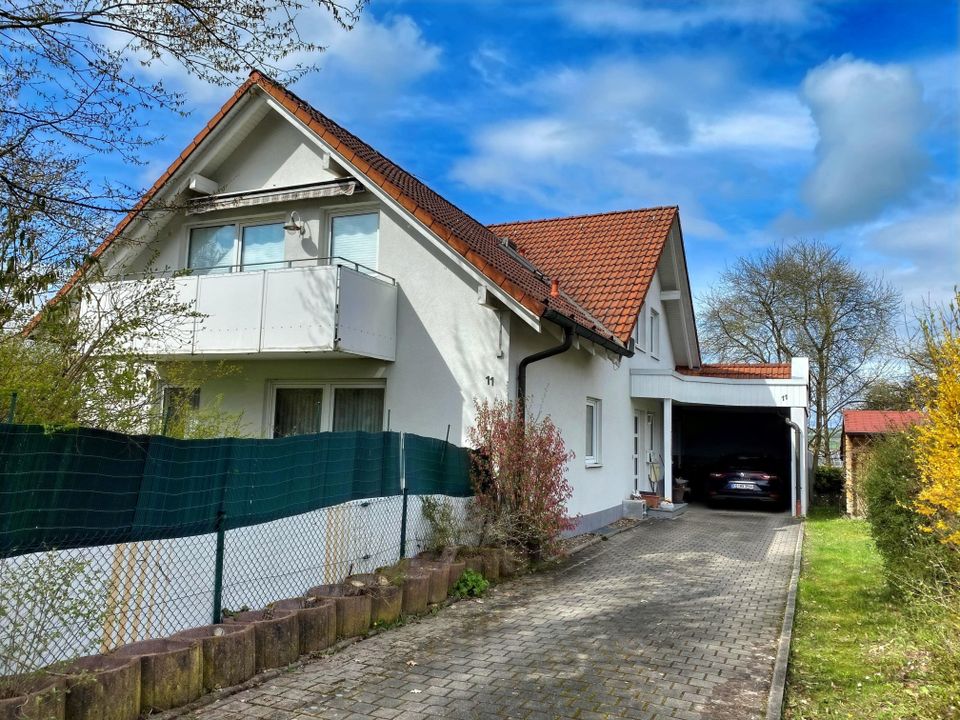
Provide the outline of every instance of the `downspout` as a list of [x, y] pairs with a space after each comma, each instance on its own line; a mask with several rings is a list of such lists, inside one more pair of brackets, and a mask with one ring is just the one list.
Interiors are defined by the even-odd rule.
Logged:
[[565, 326], [563, 340], [561, 344], [527, 356], [520, 360], [517, 371], [517, 399], [521, 418], [525, 418], [526, 380], [526, 372], [527, 366], [535, 362], [566, 352], [572, 347], [573, 337], [573, 328]]
[[803, 504], [801, 492], [801, 479], [802, 475], [800, 462], [803, 457], [803, 449], [801, 445], [803, 435], [802, 430], [791, 418], [787, 417], [785, 421], [793, 430], [796, 434], [796, 449], [794, 460], [794, 470], [796, 478], [795, 497], [795, 517], [802, 517], [802, 510]]

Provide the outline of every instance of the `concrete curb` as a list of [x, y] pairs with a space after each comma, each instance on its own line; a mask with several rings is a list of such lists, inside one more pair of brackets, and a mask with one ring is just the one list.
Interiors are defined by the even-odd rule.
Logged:
[[785, 611], [774, 668], [773, 678], [769, 695], [766, 716], [766, 720], [780, 720], [782, 716], [782, 711], [795, 612], [798, 583], [801, 566], [802, 551], [804, 532], [804, 525], [800, 524], [794, 556], [793, 569], [787, 599]]

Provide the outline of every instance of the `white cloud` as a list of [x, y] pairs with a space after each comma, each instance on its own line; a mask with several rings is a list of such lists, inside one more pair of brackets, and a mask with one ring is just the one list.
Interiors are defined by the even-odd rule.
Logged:
[[488, 42], [484, 42], [471, 54], [469, 62], [470, 66], [480, 77], [486, 83], [491, 85], [502, 86], [505, 81], [505, 76], [510, 64], [507, 54], [504, 49]]
[[802, 197], [811, 212], [811, 224], [817, 230], [870, 220], [911, 193], [920, 180], [927, 163], [927, 155], [919, 140], [927, 121], [921, 85], [911, 69], [902, 65], [879, 65], [846, 56], [831, 60], [809, 72], [802, 85], [802, 97], [809, 107], [820, 136], [816, 151], [816, 165], [804, 183]]
[[726, 167], [724, 160], [732, 154], [752, 165], [777, 164], [811, 150], [816, 139], [808, 110], [793, 97], [781, 92], [749, 92], [739, 84], [737, 67], [722, 57], [668, 57], [645, 63], [632, 58], [604, 58], [585, 68], [558, 67], [536, 75], [515, 93], [529, 110], [524, 116], [494, 120], [473, 131], [470, 152], [455, 163], [451, 175], [465, 186], [513, 200], [528, 199], [559, 213], [677, 203], [684, 205], [684, 226], [702, 237], [722, 237], [725, 232], [701, 210], [696, 194], [707, 187], [716, 195]]
[[379, 90], [408, 85], [438, 67], [441, 51], [440, 47], [427, 41], [417, 23], [410, 16], [401, 15], [391, 16], [381, 22], [366, 12], [351, 32], [345, 32], [335, 29], [325, 42], [327, 50], [322, 59], [323, 72], [329, 75], [345, 72], [353, 82], [360, 81]]
[[684, 1], [629, 3], [618, 0], [595, 0], [591, 3], [580, 0], [568, 0], [559, 6], [560, 13], [568, 22], [581, 29], [604, 33], [659, 34], [679, 34], [714, 25], [753, 25], [791, 27], [806, 27], [824, 17], [818, 3], [811, 0], [778, 0], [771, 2], [752, 0], [736, 0]]
[[874, 257], [872, 264], [902, 290], [907, 305], [919, 305], [925, 300], [944, 302], [953, 297], [953, 289], [960, 281], [960, 209], [955, 200], [948, 203], [933, 203], [907, 213], [902, 213], [886, 221], [874, 223], [861, 233], [862, 251]]
[[793, 94], [779, 93], [770, 93], [756, 98], [742, 107], [726, 115], [715, 116], [710, 114], [697, 117], [694, 122], [693, 145], [701, 149], [732, 150], [738, 148], [753, 150], [767, 148], [785, 151], [808, 151], [814, 147], [817, 139], [816, 129], [809, 112]]

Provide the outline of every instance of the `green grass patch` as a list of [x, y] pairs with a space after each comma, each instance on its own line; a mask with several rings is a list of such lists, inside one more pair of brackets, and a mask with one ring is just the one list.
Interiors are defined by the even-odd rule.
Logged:
[[807, 521], [787, 688], [785, 717], [794, 720], [829, 718], [850, 718], [940, 720], [960, 717], [960, 680], [949, 662], [941, 661], [942, 627], [933, 627], [938, 620], [890, 592], [884, 577], [882, 563], [865, 521], [842, 518], [834, 511], [815, 510]]

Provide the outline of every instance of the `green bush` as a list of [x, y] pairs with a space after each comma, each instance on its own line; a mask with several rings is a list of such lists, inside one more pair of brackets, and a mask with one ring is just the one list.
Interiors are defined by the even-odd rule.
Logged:
[[841, 493], [843, 489], [844, 477], [844, 472], [842, 467], [834, 466], [818, 466], [815, 473], [814, 482], [814, 489], [817, 494], [822, 495], [833, 495]]
[[820, 503], [827, 504], [834, 504], [838, 502], [843, 493], [844, 477], [844, 473], [843, 468], [830, 466], [818, 466], [815, 472], [813, 488], [815, 497]]
[[489, 581], [484, 578], [482, 574], [470, 569], [466, 569], [462, 574], [453, 589], [453, 595], [460, 598], [467, 597], [479, 597], [483, 595], [489, 587]]
[[888, 578], [895, 587], [905, 589], [928, 580], [941, 581], [945, 569], [943, 551], [933, 539], [921, 530], [925, 519], [914, 510], [914, 504], [919, 488], [919, 477], [910, 436], [904, 433], [889, 436], [875, 443], [871, 448], [867, 458], [865, 478], [863, 487], [872, 537], [883, 559]]

